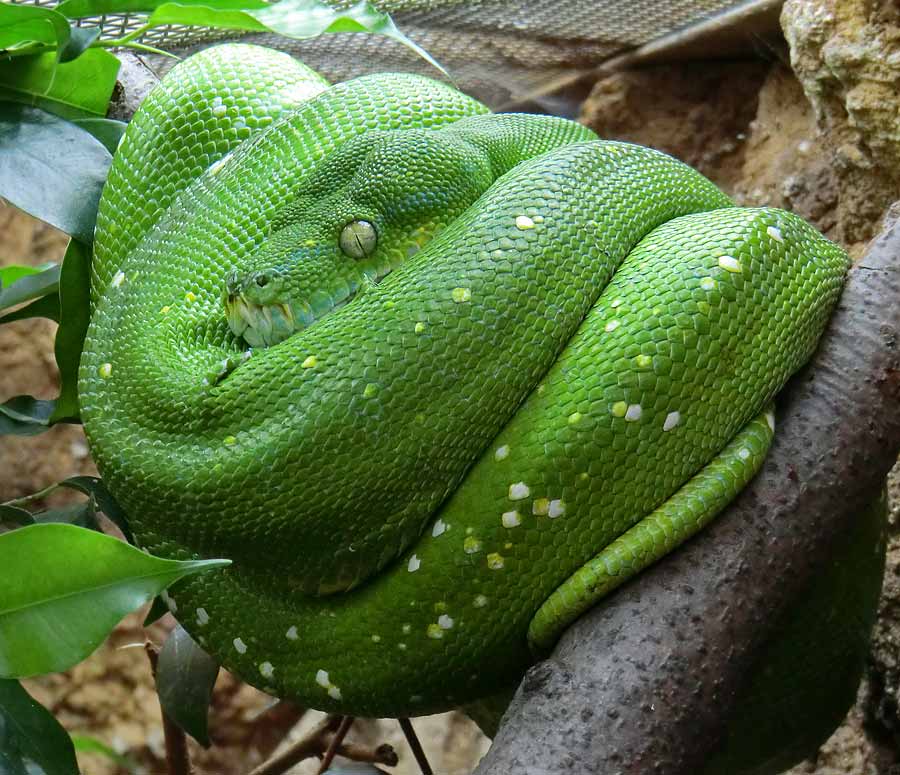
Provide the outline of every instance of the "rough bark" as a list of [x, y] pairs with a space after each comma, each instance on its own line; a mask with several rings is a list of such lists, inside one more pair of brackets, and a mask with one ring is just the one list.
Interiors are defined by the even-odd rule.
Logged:
[[900, 451], [900, 223], [888, 226], [851, 271], [838, 308], [811, 364], [795, 377], [779, 400], [777, 437], [763, 471], [717, 521], [695, 539], [598, 606], [567, 631], [549, 659], [534, 666], [525, 677], [477, 774], [538, 773], [579, 773], [681, 775], [697, 772], [720, 736], [740, 680], [755, 651], [770, 634], [778, 615], [826, 560], [831, 546], [878, 490]]

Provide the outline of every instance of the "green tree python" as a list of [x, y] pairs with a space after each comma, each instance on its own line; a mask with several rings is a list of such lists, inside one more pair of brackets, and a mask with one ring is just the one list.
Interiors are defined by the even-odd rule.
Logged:
[[165, 558], [227, 557], [232, 566], [178, 584], [169, 607], [200, 643], [248, 682], [311, 707], [366, 716], [421, 716], [491, 695], [510, 685], [582, 611], [710, 521], [759, 470], [774, 432], [773, 397], [813, 351], [841, 289], [849, 257], [798, 217], [772, 208], [739, 208], [700, 174], [659, 151], [600, 139], [577, 123], [545, 116], [495, 115], [449, 86], [418, 76], [383, 73], [332, 86], [286, 55], [251, 46], [227, 45], [206, 50], [177, 66], [140, 106], [116, 153], [98, 213], [92, 283], [92, 315], [79, 374], [82, 415], [96, 463], [144, 549]]

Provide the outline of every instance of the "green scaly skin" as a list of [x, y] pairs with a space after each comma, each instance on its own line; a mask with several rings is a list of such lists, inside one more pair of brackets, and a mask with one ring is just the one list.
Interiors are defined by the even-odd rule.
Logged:
[[[207, 50], [173, 70], [162, 85], [141, 107], [114, 162], [98, 221], [93, 313], [81, 367], [82, 416], [101, 475], [129, 515], [140, 544], [161, 557], [231, 557], [233, 566], [178, 585], [170, 605], [197, 640], [247, 681], [315, 708], [373, 717], [431, 713], [498, 692], [509, 685], [562, 628], [602, 594], [702, 527], [758, 470], [772, 436], [771, 399], [813, 350], [841, 288], [848, 257], [798, 218], [774, 209], [739, 209], [697, 172], [654, 150], [598, 140], [583, 126], [549, 117], [486, 115], [482, 105], [430, 79], [394, 74], [371, 76], [330, 88], [304, 103], [197, 177], [195, 133], [218, 135], [209, 104], [235, 122], [250, 108], [316, 79], [305, 69], [271, 78], [271, 54], [243, 45]], [[161, 173], [159, 142], [176, 162]], [[165, 123], [178, 112], [181, 131]]]

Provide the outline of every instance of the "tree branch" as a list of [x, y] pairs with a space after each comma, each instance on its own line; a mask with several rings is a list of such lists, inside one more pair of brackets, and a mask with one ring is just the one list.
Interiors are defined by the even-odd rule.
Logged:
[[480, 775], [559, 772], [682, 775], [698, 772], [721, 735], [740, 681], [755, 652], [771, 633], [780, 613], [827, 560], [833, 544], [877, 494], [900, 449], [900, 225], [892, 224], [871, 244], [866, 255], [850, 273], [841, 301], [812, 363], [793, 380], [778, 401], [778, 425], [774, 445], [762, 472], [718, 520], [692, 541], [587, 614], [567, 631], [549, 659], [529, 670], [503, 720], [494, 744], [475, 772]]

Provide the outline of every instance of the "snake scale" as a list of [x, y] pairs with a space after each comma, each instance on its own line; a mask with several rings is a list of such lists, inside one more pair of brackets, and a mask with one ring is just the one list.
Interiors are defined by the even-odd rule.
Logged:
[[409, 74], [372, 75], [331, 87], [285, 54], [233, 43], [206, 50], [175, 67], [137, 112], [114, 159], [97, 218], [91, 317], [80, 373], [82, 415], [94, 458], [144, 549], [164, 557], [228, 557], [233, 566], [179, 583], [168, 599], [181, 622], [218, 660], [253, 684], [316, 708], [368, 716], [418, 716], [486, 696], [505, 688], [595, 600], [687, 538], [714, 516], [759, 469], [774, 432], [771, 399], [811, 354], [840, 292], [849, 258], [799, 218], [782, 210], [739, 208], [698, 173], [659, 151], [600, 139], [579, 124], [546, 116], [496, 115], [447, 85]]

